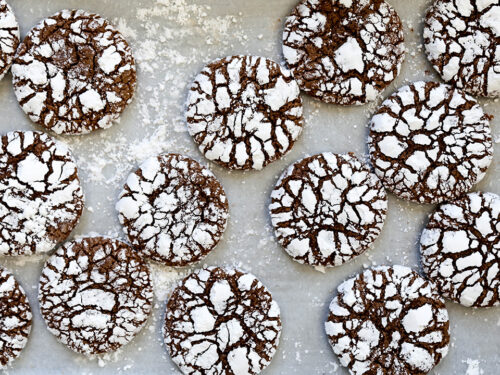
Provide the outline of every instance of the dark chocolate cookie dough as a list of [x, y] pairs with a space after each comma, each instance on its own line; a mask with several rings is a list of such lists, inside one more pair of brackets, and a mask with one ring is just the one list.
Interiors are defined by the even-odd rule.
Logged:
[[102, 17], [80, 10], [63, 10], [44, 20], [30, 31], [18, 49], [12, 68], [14, 91], [21, 106], [31, 120], [58, 134], [84, 134], [99, 129], [110, 127], [118, 118], [126, 106], [131, 102], [136, 84], [136, 76], [135, 63], [129, 46], [121, 34]]

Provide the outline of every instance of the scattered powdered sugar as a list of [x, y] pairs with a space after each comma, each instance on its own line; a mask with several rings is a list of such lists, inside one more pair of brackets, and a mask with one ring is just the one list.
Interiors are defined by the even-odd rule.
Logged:
[[467, 360], [461, 362], [463, 362], [467, 364], [467, 369], [465, 375], [480, 375], [484, 374], [484, 371], [480, 368], [480, 364], [479, 360], [476, 360], [468, 358]]

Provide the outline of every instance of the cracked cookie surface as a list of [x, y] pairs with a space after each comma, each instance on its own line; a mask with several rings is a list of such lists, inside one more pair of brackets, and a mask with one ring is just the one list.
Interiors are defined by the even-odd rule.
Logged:
[[500, 197], [492, 193], [473, 192], [451, 202], [443, 204], [435, 210], [422, 234], [420, 242], [420, 249], [424, 270], [427, 275], [437, 286], [442, 295], [465, 306], [488, 307], [500, 305]]
[[0, 369], [6, 368], [12, 361], [18, 357], [28, 341], [28, 337], [30, 333], [32, 324], [32, 314], [28, 299], [23, 289], [17, 282], [12, 274], [4, 268], [0, 267], [0, 365]]
[[79, 10], [64, 10], [44, 20], [30, 31], [19, 47], [12, 68], [14, 90], [21, 107], [31, 120], [58, 134], [84, 134], [99, 129], [109, 128], [118, 118], [127, 105], [131, 102], [136, 85], [136, 75], [135, 64], [130, 47], [120, 33], [103, 18], [98, 15]]
[[386, 188], [401, 198], [422, 203], [436, 203], [456, 198], [470, 190], [472, 186], [481, 180], [492, 160], [493, 147], [489, 118], [475, 100], [464, 92], [449, 85], [432, 82], [417, 82], [402, 88], [385, 100], [371, 120], [368, 144], [371, 160], [375, 170]]
[[496, 0], [436, 0], [427, 12], [424, 29], [424, 43], [428, 59], [445, 82], [449, 82], [475, 96], [481, 96], [496, 97], [500, 96], [500, 2]]
[[253, 275], [233, 269], [226, 269], [215, 267], [209, 267], [195, 272], [184, 279], [174, 291], [167, 304], [164, 332], [166, 346], [173, 360], [184, 374], [191, 375], [197, 374], [214, 375], [257, 375], [270, 363], [279, 343], [281, 328], [280, 310], [270, 293]]
[[376, 175], [372, 173], [367, 165], [359, 160], [354, 154], [333, 154], [327, 152], [302, 159], [289, 167], [280, 178], [271, 195], [271, 203], [269, 207], [272, 223], [278, 241], [296, 261], [315, 266], [338, 266], [363, 253], [378, 236], [383, 226], [387, 210], [387, 198], [384, 188]]
[[342, 366], [348, 367], [352, 375], [372, 374], [403, 375], [425, 375], [447, 354], [450, 340], [448, 312], [434, 285], [409, 268], [402, 266], [383, 267], [369, 269], [338, 286], [338, 294], [331, 302], [325, 327], [330, 343]]
[[347, 105], [360, 104], [375, 100], [379, 93], [396, 78], [400, 71], [405, 52], [402, 22], [394, 9], [382, 0], [301, 0], [287, 19], [283, 34], [283, 55], [303, 91], [325, 102]]
[[228, 216], [228, 202], [223, 188], [212, 172], [194, 160], [178, 154], [164, 154], [147, 159], [138, 170], [130, 175], [116, 205], [120, 221], [133, 246], [147, 257], [161, 263], [171, 266], [184, 266], [200, 261], [214, 249], [220, 240], [226, 228]]
[[187, 101], [186, 117], [189, 132], [206, 158], [230, 169], [260, 169], [288, 153], [303, 129], [303, 110], [299, 87], [289, 70], [266, 58], [253, 56], [233, 56], [217, 60], [207, 65], [195, 79], [190, 88]]
[[143, 259], [127, 244], [118, 240], [102, 237], [88, 237], [66, 243], [49, 258], [42, 271], [39, 290], [39, 299], [41, 312], [49, 330], [63, 343], [76, 352], [87, 355], [100, 354], [113, 351], [130, 342], [145, 324], [152, 310], [153, 292], [149, 268]]
[[11, 7], [7, 3], [5, 0], [0, 0], [0, 80], [4, 77], [11, 65], [17, 48], [19, 43], [19, 26]]
[[2, 136], [0, 146], [0, 255], [26, 255], [49, 252], [59, 243], [66, 239], [76, 225], [82, 213], [84, 202], [83, 193], [77, 173], [77, 169], [74, 159], [66, 145], [41, 132], [24, 131], [14, 131]]

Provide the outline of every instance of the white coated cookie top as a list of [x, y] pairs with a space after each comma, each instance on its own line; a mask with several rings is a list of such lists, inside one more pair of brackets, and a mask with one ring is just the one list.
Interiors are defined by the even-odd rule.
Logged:
[[228, 202], [222, 186], [212, 172], [194, 160], [178, 154], [164, 154], [147, 159], [134, 173], [130, 174], [116, 206], [124, 230], [134, 247], [147, 257], [170, 266], [184, 266], [201, 260], [217, 245], [225, 230], [228, 217]]
[[0, 154], [0, 255], [26, 255], [48, 252], [67, 237], [76, 225], [83, 209], [83, 193], [77, 173], [77, 168], [74, 159], [66, 145], [41, 132], [23, 131], [13, 131], [1, 137]]
[[429, 222], [423, 232], [420, 240], [422, 261], [427, 276], [436, 283], [442, 295], [465, 306], [484, 307], [500, 305], [500, 197], [492, 193], [475, 192], [466, 195], [455, 201], [443, 204], [437, 208], [431, 216]]
[[416, 82], [400, 89], [383, 102], [376, 114], [371, 119], [368, 143], [371, 160], [375, 170], [387, 189], [402, 198], [422, 203], [435, 203], [456, 198], [470, 190], [472, 186], [481, 180], [492, 160], [493, 147], [489, 119], [475, 99], [461, 91], [448, 85], [432, 82]]
[[451, 83], [464, 90], [472, 95], [494, 97], [500, 97], [500, 0], [438, 0], [433, 2], [427, 14], [424, 30], [424, 42], [428, 59], [444, 80]]
[[195, 272], [184, 279], [174, 291], [168, 302], [164, 329], [165, 343], [172, 359], [186, 375], [202, 374], [207, 375], [256, 375], [269, 365], [278, 345], [281, 331], [280, 309], [269, 292], [255, 276], [237, 270], [209, 267]]
[[23, 289], [17, 282], [12, 274], [8, 271], [0, 267], [0, 365], [0, 369], [6, 368], [14, 359], [18, 357], [28, 341], [28, 337], [30, 333], [32, 324], [32, 314], [29, 302]]
[[327, 152], [300, 160], [292, 165], [283, 173], [271, 195], [270, 214], [276, 237], [285, 250], [298, 262], [318, 266], [339, 266], [365, 251], [378, 236], [383, 226], [387, 209], [387, 197], [384, 189], [377, 176], [370, 171], [369, 167], [353, 154], [334, 154]]
[[206, 66], [195, 79], [189, 91], [187, 102], [186, 117], [189, 132], [206, 158], [230, 169], [260, 169], [286, 154], [292, 147], [302, 130], [303, 122], [303, 109], [298, 85], [290, 72], [271, 60], [262, 57], [248, 56], [233, 56], [217, 60]]
[[447, 354], [450, 339], [448, 312], [434, 285], [409, 268], [401, 266], [371, 268], [338, 286], [338, 294], [332, 301], [329, 308], [330, 312], [325, 327], [330, 343], [342, 366], [348, 367], [351, 375], [378, 374], [411, 375], [428, 373]]
[[0, 80], [4, 77], [10, 67], [19, 43], [19, 26], [11, 7], [7, 3], [5, 0], [0, 0]]
[[144, 260], [127, 244], [117, 240], [101, 237], [88, 237], [82, 239], [66, 243], [49, 258], [43, 268], [40, 280], [39, 299], [41, 312], [50, 332], [54, 334], [59, 340], [73, 350], [86, 355], [99, 354], [115, 350], [131, 341], [145, 324], [152, 310], [153, 292], [149, 269]]
[[374, 100], [384, 88], [396, 78], [400, 71], [405, 52], [403, 30], [401, 20], [393, 8], [382, 0], [301, 0], [286, 21], [283, 33], [283, 53], [287, 64], [293, 72], [302, 90], [325, 102], [349, 105], [354, 104], [362, 104]]
[[14, 91], [21, 106], [31, 120], [58, 134], [84, 134], [99, 129], [108, 128], [116, 121], [127, 104], [131, 102], [136, 84], [135, 63], [129, 46], [120, 33], [101, 16], [81, 10], [63, 10], [40, 22], [30, 31], [18, 49], [12, 68]]

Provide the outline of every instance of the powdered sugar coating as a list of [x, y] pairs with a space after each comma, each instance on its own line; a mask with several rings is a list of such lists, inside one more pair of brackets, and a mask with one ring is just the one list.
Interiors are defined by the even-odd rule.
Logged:
[[178, 154], [164, 154], [147, 159], [138, 170], [130, 175], [116, 205], [123, 228], [134, 247], [147, 257], [170, 266], [185, 266], [199, 261], [215, 248], [222, 236], [226, 227], [228, 216], [228, 202], [223, 188], [212, 172], [194, 160]]
[[210, 267], [197, 271], [186, 277], [174, 291], [167, 304], [164, 331], [166, 346], [173, 360], [184, 374], [191, 375], [197, 374], [212, 375], [253, 375], [258, 374], [269, 365], [278, 345], [281, 331], [280, 309], [267, 289], [252, 275], [233, 269]]
[[40, 280], [39, 297], [41, 312], [49, 330], [63, 343], [73, 350], [86, 355], [99, 354], [115, 350], [131, 341], [145, 324], [152, 310], [153, 292], [149, 268], [143, 259], [127, 244], [117, 240], [101, 237], [89, 237], [66, 243], [50, 257], [43, 268]]
[[82, 213], [84, 201], [82, 189], [77, 173], [77, 168], [74, 159], [66, 145], [41, 132], [21, 131], [13, 131], [1, 137], [0, 150], [0, 255], [26, 255], [49, 252], [60, 242], [66, 239], [77, 223]]
[[420, 375], [428, 373], [447, 354], [450, 339], [448, 312], [434, 285], [409, 268], [401, 266], [371, 268], [338, 286], [338, 294], [332, 301], [329, 308], [330, 312], [325, 327], [330, 343], [342, 366], [348, 367], [352, 375], [371, 374]]
[[435, 282], [442, 295], [465, 306], [484, 307], [500, 305], [500, 197], [492, 193], [473, 192], [453, 201], [439, 206], [433, 213], [420, 239], [422, 260], [425, 272], [429, 278]]
[[334, 154], [327, 152], [303, 159], [290, 166], [280, 178], [271, 195], [270, 214], [276, 237], [285, 250], [298, 262], [318, 266], [338, 266], [363, 253], [378, 236], [383, 226], [387, 210], [387, 197], [381, 183], [375, 174], [353, 154]]
[[136, 84], [136, 76], [135, 63], [129, 46], [121, 34], [102, 17], [80, 10], [63, 10], [42, 21], [30, 31], [19, 48], [12, 68], [14, 91], [21, 106], [31, 120], [58, 134], [83, 134], [99, 129], [109, 128], [118, 118], [126, 106], [131, 102]]
[[11, 7], [7, 4], [5, 0], [0, 0], [0, 80], [4, 77], [10, 67], [19, 43], [19, 26]]
[[12, 274], [5, 269], [0, 267], [0, 365], [0, 369], [6, 368], [12, 361], [18, 357], [28, 341], [32, 323], [32, 315], [30, 306], [24, 290], [17, 282]]
[[496, 0], [458, 0], [454, 1], [438, 0], [432, 4], [427, 13], [424, 30], [424, 43], [429, 61], [445, 81], [451, 83], [464, 90], [472, 95], [494, 97], [500, 96], [500, 2]]
[[370, 155], [375, 171], [387, 189], [402, 198], [422, 203], [435, 203], [456, 198], [470, 190], [472, 186], [481, 180], [492, 160], [493, 149], [489, 118], [475, 100], [460, 90], [445, 84], [430, 82], [417, 82], [400, 89], [383, 102], [376, 114], [372, 117], [368, 142]]
[[299, 88], [291, 72], [272, 61], [263, 57], [247, 56], [233, 56], [217, 60], [207, 65], [194, 80], [188, 94], [186, 114], [188, 129], [203, 154], [210, 160], [231, 169], [260, 169], [286, 154], [292, 147], [302, 130], [303, 122], [303, 111]]
[[283, 36], [283, 53], [288, 65], [293, 72], [302, 90], [325, 102], [341, 104], [362, 104], [374, 100], [383, 89], [396, 78], [400, 71], [405, 52], [403, 31], [401, 21], [394, 9], [382, 0], [301, 0], [286, 20]]

